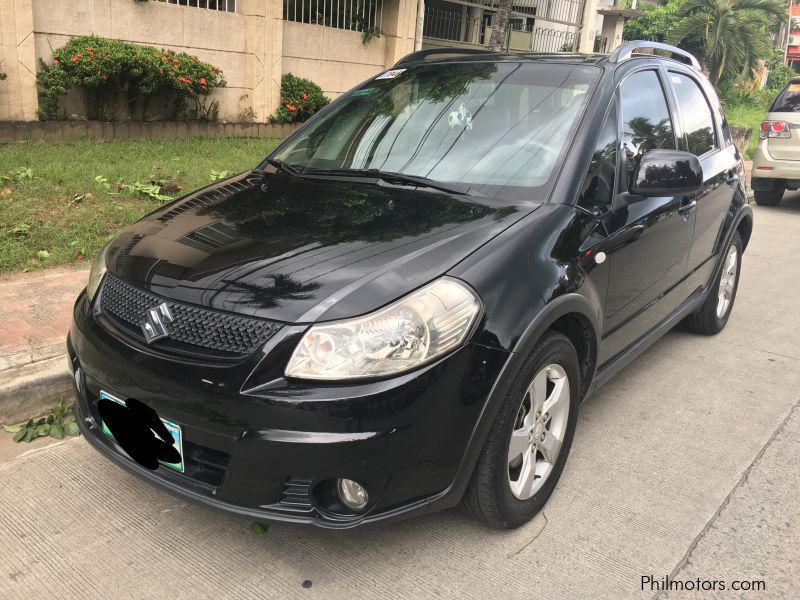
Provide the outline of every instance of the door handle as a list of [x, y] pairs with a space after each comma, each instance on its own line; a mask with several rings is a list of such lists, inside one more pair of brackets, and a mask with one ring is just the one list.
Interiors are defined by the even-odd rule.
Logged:
[[733, 170], [729, 171], [726, 178], [726, 182], [728, 185], [732, 185], [736, 183], [739, 179], [739, 175], [737, 171]]
[[690, 212], [697, 204], [696, 198], [691, 200], [691, 201], [685, 204], [678, 208], [679, 214], [684, 215]]

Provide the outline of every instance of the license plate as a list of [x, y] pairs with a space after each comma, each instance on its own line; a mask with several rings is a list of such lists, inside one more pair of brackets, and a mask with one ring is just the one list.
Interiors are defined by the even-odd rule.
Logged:
[[[161, 418], [160, 419], [173, 438], [174, 442], [173, 446], [178, 452], [182, 460], [178, 463], [169, 463], [162, 461], [158, 461], [163, 465], [183, 473], [184, 469], [182, 442], [182, 431], [180, 426]], [[126, 406], [125, 402], [119, 398], [105, 391], [101, 390], [99, 395], [98, 400], [107, 399], [123, 406]], [[105, 422], [102, 422], [102, 429], [104, 434], [113, 437]]]

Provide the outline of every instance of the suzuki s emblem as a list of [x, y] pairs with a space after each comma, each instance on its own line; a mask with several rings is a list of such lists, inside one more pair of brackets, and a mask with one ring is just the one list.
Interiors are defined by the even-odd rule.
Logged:
[[145, 340], [149, 344], [163, 338], [168, 337], [169, 333], [166, 325], [174, 320], [171, 314], [167, 303], [163, 303], [158, 306], [147, 311], [146, 319], [141, 325]]

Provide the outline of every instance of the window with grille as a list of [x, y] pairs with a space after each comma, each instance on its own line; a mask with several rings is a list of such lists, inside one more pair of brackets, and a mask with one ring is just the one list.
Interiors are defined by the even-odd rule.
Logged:
[[225, 12], [236, 12], [236, 0], [154, 0], [161, 2], [178, 5]]

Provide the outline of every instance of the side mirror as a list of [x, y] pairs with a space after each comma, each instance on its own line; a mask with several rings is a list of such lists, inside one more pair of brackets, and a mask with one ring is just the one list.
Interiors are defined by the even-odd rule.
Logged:
[[656, 149], [649, 151], [642, 155], [633, 176], [630, 192], [632, 195], [649, 196], [674, 196], [695, 193], [701, 189], [703, 182], [702, 168], [698, 159], [695, 155], [688, 152], [674, 150]]

